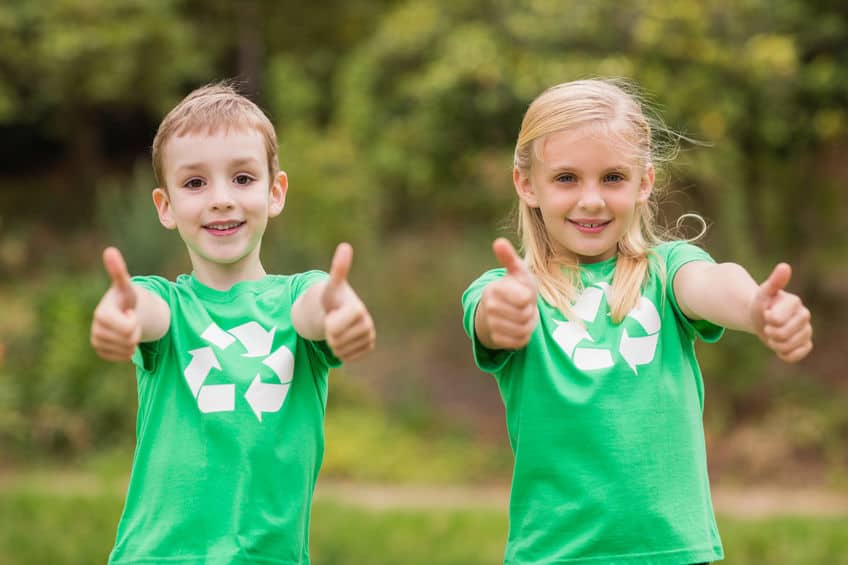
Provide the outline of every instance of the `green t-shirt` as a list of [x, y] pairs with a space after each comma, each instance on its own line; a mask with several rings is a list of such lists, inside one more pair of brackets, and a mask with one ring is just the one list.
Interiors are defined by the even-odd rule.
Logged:
[[328, 369], [340, 363], [325, 343], [303, 340], [293, 328], [290, 312], [293, 302], [312, 284], [327, 277], [326, 273], [312, 271], [292, 276], [267, 276], [261, 280], [240, 282], [227, 291], [217, 291], [202, 284], [192, 275], [180, 275], [175, 283], [160, 277], [135, 277], [132, 281], [166, 300], [171, 310], [170, 330], [158, 341], [141, 344], [136, 353], [138, 397], [137, 442], [126, 502], [109, 562], [113, 564], [309, 564], [308, 533], [312, 495], [323, 456], [324, 441], [323, 418], [326, 405]]
[[715, 342], [724, 330], [708, 322], [687, 320], [676, 304], [672, 284], [676, 271], [688, 261], [713, 261], [706, 252], [690, 244], [676, 242], [657, 246], [650, 278], [639, 303], [619, 325], [611, 322], [606, 294], [612, 282], [616, 259], [580, 266], [583, 291], [573, 307], [584, 325], [565, 321], [561, 313], [539, 297], [540, 321], [526, 347], [516, 351], [487, 349], [477, 340], [474, 330], [475, 311], [485, 286], [505, 274], [504, 269], [491, 270], [472, 283], [463, 296], [465, 330], [472, 338], [475, 361], [482, 370], [494, 374], [504, 401], [509, 437], [515, 460], [510, 505], [510, 527], [504, 562], [511, 565], [578, 563], [677, 565], [717, 560], [723, 557], [709, 490], [702, 419], [704, 386], [694, 353], [695, 337]]

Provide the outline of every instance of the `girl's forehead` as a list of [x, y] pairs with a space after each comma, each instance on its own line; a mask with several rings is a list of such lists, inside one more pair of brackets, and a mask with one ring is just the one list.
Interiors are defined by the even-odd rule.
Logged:
[[569, 128], [550, 133], [535, 141], [534, 159], [550, 167], [590, 165], [623, 167], [637, 165], [641, 156], [638, 145], [619, 127], [612, 127], [593, 123], [575, 128]]

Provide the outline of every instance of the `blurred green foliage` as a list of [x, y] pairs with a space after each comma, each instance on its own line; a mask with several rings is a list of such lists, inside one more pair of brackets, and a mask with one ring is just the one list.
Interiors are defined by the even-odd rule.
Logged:
[[[150, 199], [149, 149], [159, 118], [192, 87], [233, 76], [269, 113], [279, 131], [281, 167], [290, 175], [286, 209], [265, 236], [263, 258], [269, 270], [287, 272], [327, 267], [335, 243], [348, 239], [356, 249], [352, 280], [374, 313], [380, 331], [380, 350], [346, 375], [374, 393], [376, 400], [344, 401], [328, 413], [328, 437], [370, 455], [392, 444], [403, 461], [444, 458], [441, 464], [405, 465], [395, 457], [328, 456], [327, 469], [341, 476], [398, 479], [504, 473], [505, 433], [494, 384], [475, 370], [460, 324], [459, 296], [466, 285], [495, 261], [488, 250], [493, 237], [512, 234], [506, 219], [515, 199], [510, 180], [513, 144], [524, 110], [535, 95], [554, 83], [590, 76], [625, 76], [637, 81], [669, 126], [695, 139], [668, 168], [663, 213], [669, 224], [686, 211], [699, 211], [712, 225], [704, 242], [717, 259], [739, 261], [762, 279], [778, 259], [791, 262], [795, 271], [790, 289], [803, 295], [815, 315], [816, 351], [800, 366], [779, 365], [751, 336], [728, 335], [720, 344], [699, 349], [707, 385], [705, 414], [713, 466], [761, 477], [798, 465], [834, 482], [845, 483], [848, 455], [846, 445], [844, 340], [848, 334], [848, 195], [844, 189], [848, 140], [848, 6], [831, 0], [668, 0], [595, 2], [538, 0], [319, 0], [314, 2], [161, 0], [64, 0], [46, 3], [14, 0], [0, 4], [0, 272], [0, 385], [0, 442], [11, 458], [81, 454], [132, 441], [134, 386], [130, 368], [97, 361], [87, 344], [91, 312], [106, 284], [100, 263], [101, 247], [116, 243], [125, 253], [132, 273], [174, 276], [188, 267], [179, 237], [159, 227]], [[481, 438], [487, 438], [464, 470], [457, 462], [462, 450]]]

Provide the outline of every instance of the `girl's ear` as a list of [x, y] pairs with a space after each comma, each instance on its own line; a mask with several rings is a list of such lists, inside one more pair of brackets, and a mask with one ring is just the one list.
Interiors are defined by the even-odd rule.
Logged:
[[166, 189], [157, 186], [152, 193], [153, 201], [157, 211], [160, 223], [167, 229], [175, 229], [176, 225], [171, 212], [171, 207], [169, 197]]
[[513, 181], [516, 192], [519, 198], [527, 205], [532, 208], [538, 208], [539, 206], [537, 196], [530, 175], [525, 175], [518, 167], [514, 167], [513, 174]]
[[269, 217], [274, 217], [280, 214], [284, 208], [288, 185], [287, 176], [284, 171], [280, 171], [271, 186], [269, 193]]
[[649, 162], [642, 176], [637, 197], [637, 202], [641, 204], [647, 202], [653, 190], [655, 179], [655, 170], [653, 164]]

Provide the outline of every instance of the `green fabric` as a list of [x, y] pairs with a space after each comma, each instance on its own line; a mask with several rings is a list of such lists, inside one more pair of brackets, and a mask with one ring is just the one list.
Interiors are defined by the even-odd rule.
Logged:
[[160, 277], [135, 277], [132, 281], [163, 298], [172, 309], [169, 333], [156, 342], [142, 344], [136, 352], [138, 395], [137, 442], [127, 497], [110, 560], [114, 564], [239, 564], [244, 563], [309, 564], [308, 533], [312, 494], [322, 460], [324, 444], [323, 418], [326, 405], [328, 368], [340, 364], [325, 342], [310, 342], [296, 335], [290, 316], [292, 303], [312, 284], [327, 277], [325, 273], [312, 271], [294, 276], [268, 276], [258, 281], [242, 281], [223, 293], [205, 286], [192, 276], [182, 274], [174, 284]]
[[463, 296], [464, 326], [472, 340], [475, 359], [480, 368], [495, 375], [505, 406], [508, 432], [515, 459], [510, 505], [510, 526], [505, 558], [507, 564], [601, 563], [680, 564], [719, 560], [723, 555], [710, 497], [703, 429], [703, 383], [694, 352], [695, 337], [715, 342], [724, 330], [707, 322], [692, 323], [677, 309], [671, 282], [680, 267], [690, 261], [713, 261], [706, 252], [692, 245], [677, 242], [656, 247], [650, 279], [644, 289], [642, 305], [618, 325], [611, 323], [604, 287], [612, 283], [616, 259], [581, 266], [584, 292], [578, 302], [587, 336], [539, 297], [540, 322], [526, 347], [516, 351], [492, 351], [481, 345], [474, 335], [474, 315], [484, 287], [504, 274], [504, 269], [491, 270], [472, 283]]

